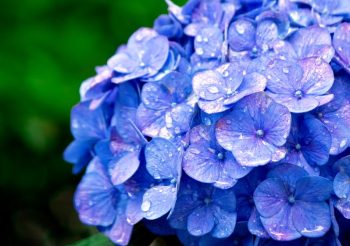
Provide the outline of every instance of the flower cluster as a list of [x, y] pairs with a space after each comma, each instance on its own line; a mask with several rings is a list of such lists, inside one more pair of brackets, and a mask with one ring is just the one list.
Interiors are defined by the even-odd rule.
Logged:
[[348, 149], [350, 142], [350, 21], [350, 6], [347, 0], [326, 1], [312, 0], [191, 0], [182, 8], [168, 0], [169, 13], [156, 19], [153, 28], [141, 28], [109, 59], [106, 65], [97, 68], [97, 75], [83, 82], [80, 89], [81, 101], [71, 111], [71, 129], [74, 139], [64, 153], [65, 159], [73, 165], [73, 173], [85, 172], [74, 196], [75, 207], [82, 222], [96, 227], [116, 244], [128, 245], [134, 225], [141, 221], [153, 232], [163, 235], [176, 234], [184, 245], [283, 245], [290, 241], [296, 245], [338, 245], [345, 240], [350, 217], [350, 158]]

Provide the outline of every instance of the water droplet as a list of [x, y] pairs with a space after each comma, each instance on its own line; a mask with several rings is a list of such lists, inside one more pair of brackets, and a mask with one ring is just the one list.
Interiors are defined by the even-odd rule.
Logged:
[[211, 93], [218, 93], [219, 91], [219, 89], [215, 86], [210, 86], [206, 89]]
[[206, 44], [208, 41], [209, 41], [207, 37], [204, 37], [203, 40]]
[[204, 124], [208, 126], [210, 126], [212, 123], [210, 119], [211, 118], [205, 117], [203, 120]]
[[237, 33], [242, 34], [244, 34], [245, 30], [244, 24], [238, 23], [237, 22], [235, 27], [237, 32]]
[[145, 67], [145, 63], [143, 62], [142, 62], [139, 64], [141, 68]]
[[229, 72], [227, 70], [223, 72], [223, 77], [228, 77], [229, 76]]
[[201, 48], [196, 48], [196, 53], [199, 55], [203, 55], [204, 54], [204, 50]]
[[294, 94], [294, 96], [298, 98], [299, 99], [301, 99], [303, 96], [303, 92], [300, 90], [296, 90]]
[[141, 206], [141, 210], [144, 212], [146, 212], [150, 210], [151, 206], [151, 202], [147, 200], [143, 201], [143, 202]]
[[196, 35], [196, 41], [200, 43], [204, 40], [203, 39], [202, 36], [198, 35], [197, 37]]
[[180, 127], [175, 127], [174, 131], [175, 131], [176, 134], [179, 134], [181, 131]]
[[230, 120], [226, 120], [226, 122], [228, 125], [232, 124], [232, 121]]
[[172, 104], [171, 102], [171, 107], [174, 107], [178, 104], [174, 102]]
[[242, 71], [243, 76], [245, 76], [247, 73], [247, 71], [245, 70]]
[[282, 72], [288, 74], [289, 72], [289, 68], [287, 67], [284, 67], [282, 70], [284, 71]]

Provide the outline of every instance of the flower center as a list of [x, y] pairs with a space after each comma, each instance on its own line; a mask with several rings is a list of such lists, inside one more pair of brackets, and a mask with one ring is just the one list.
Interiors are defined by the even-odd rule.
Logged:
[[261, 138], [262, 137], [264, 136], [264, 131], [260, 129], [256, 131], [256, 135]]
[[209, 198], [205, 198], [204, 201], [204, 203], [208, 205], [211, 201], [211, 199]]
[[294, 94], [295, 97], [299, 99], [301, 99], [303, 96], [303, 92], [300, 90], [296, 90]]
[[323, 113], [322, 112], [318, 112], [317, 116], [319, 117], [317, 118], [323, 118]]
[[300, 150], [301, 148], [301, 146], [298, 142], [295, 146], [296, 151], [297, 150]]
[[217, 155], [218, 159], [222, 160], [224, 158], [224, 154], [221, 152], [220, 151]]
[[295, 202], [295, 197], [292, 195], [291, 195], [288, 197], [288, 201], [290, 204], [294, 204]]

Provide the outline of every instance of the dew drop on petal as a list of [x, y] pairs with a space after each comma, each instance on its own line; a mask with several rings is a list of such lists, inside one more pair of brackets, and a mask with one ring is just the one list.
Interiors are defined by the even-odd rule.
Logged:
[[210, 93], [218, 93], [219, 91], [219, 89], [215, 86], [211, 86], [207, 88]]
[[144, 200], [141, 206], [141, 210], [144, 212], [146, 212], [150, 210], [151, 206], [151, 202], [147, 200], [145, 202]]

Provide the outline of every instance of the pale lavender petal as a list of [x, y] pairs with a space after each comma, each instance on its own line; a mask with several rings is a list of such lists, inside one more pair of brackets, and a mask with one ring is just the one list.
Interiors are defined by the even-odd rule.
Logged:
[[333, 42], [334, 47], [337, 54], [340, 58], [346, 65], [350, 65], [350, 24], [345, 22], [341, 24], [340, 24], [334, 33]]
[[259, 237], [260, 238], [269, 238], [269, 234], [266, 231], [262, 224], [260, 217], [260, 215], [255, 208], [252, 211], [250, 218], [249, 216], [248, 224], [248, 228], [250, 233]]
[[339, 199], [336, 204], [335, 206], [346, 219], [350, 219], [350, 200], [349, 198], [347, 199]]
[[334, 76], [333, 71], [330, 65], [319, 58], [308, 58], [299, 61], [300, 66], [303, 68], [304, 73], [301, 82], [302, 87], [300, 89], [306, 94], [320, 95], [324, 94], [329, 91], [333, 84], [334, 80]]
[[343, 171], [341, 171], [335, 176], [333, 185], [335, 194], [340, 198], [350, 198], [350, 176], [346, 173]]
[[118, 213], [114, 222], [112, 226], [106, 228], [102, 228], [101, 231], [109, 238], [115, 243], [119, 245], [128, 245], [128, 244], [130, 240], [133, 228], [133, 226], [128, 223], [124, 214], [120, 213]]
[[239, 19], [231, 24], [228, 31], [228, 41], [231, 49], [235, 51], [242, 51], [249, 50], [254, 47], [255, 43], [255, 37], [256, 29], [253, 23], [247, 20], [243, 19]]
[[126, 152], [119, 155], [111, 160], [108, 164], [108, 169], [109, 173], [111, 176], [111, 180], [114, 185], [118, 185], [123, 183], [127, 180], [136, 172], [138, 168], [140, 163], [139, 160], [139, 154], [138, 150], [133, 152]]
[[300, 99], [296, 97], [293, 95], [279, 94], [275, 94], [267, 92], [268, 95], [276, 101], [276, 102], [285, 106], [289, 109], [290, 112], [297, 113], [301, 113], [308, 112], [314, 109], [318, 106], [319, 106], [319, 101], [312, 96], [305, 96]]
[[225, 95], [225, 81], [221, 74], [219, 72], [212, 70], [208, 70], [206, 71], [197, 73], [193, 78], [192, 82], [193, 84], [193, 89], [196, 94], [202, 98], [206, 100], [216, 100]]
[[203, 58], [207, 59], [214, 58], [221, 56], [221, 47], [223, 40], [223, 33], [217, 27], [213, 27], [209, 26], [211, 27], [206, 27], [199, 30], [195, 38], [194, 43], [195, 52], [200, 56]]
[[145, 192], [143, 197], [143, 201], [140, 209], [144, 212], [144, 216], [146, 219], [153, 220], [157, 219], [169, 212], [173, 208], [175, 204], [177, 191], [175, 186], [154, 186]]

